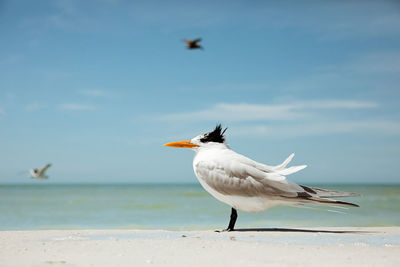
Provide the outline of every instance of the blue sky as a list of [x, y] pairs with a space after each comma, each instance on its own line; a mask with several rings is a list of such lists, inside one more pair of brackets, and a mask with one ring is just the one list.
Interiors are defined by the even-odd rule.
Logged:
[[[300, 183], [399, 183], [398, 169], [400, 157], [400, 3], [396, 1], [126, 1], [111, 0], [83, 1], [72, 0], [22, 1], [0, 1], [0, 140], [0, 183], [20, 183], [31, 182], [23, 171], [52, 162], [53, 166], [48, 173], [52, 183], [86, 182], [90, 183], [113, 182], [196, 182], [192, 167], [193, 151], [162, 147], [163, 143], [188, 139], [213, 129], [218, 122], [228, 128], [226, 135], [231, 148], [260, 162], [277, 165], [292, 152], [297, 153], [292, 164], [307, 164], [308, 168], [287, 178]], [[186, 50], [183, 39], [201, 37], [204, 51]]]

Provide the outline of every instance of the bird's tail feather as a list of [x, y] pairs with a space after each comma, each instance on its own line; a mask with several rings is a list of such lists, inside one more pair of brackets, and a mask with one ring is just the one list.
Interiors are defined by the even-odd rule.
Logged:
[[289, 175], [299, 171], [307, 167], [307, 165], [302, 165], [298, 166], [294, 166], [287, 168], [286, 168], [279, 170], [275, 171], [281, 175]]
[[307, 167], [307, 165], [294, 166], [287, 168], [286, 167], [291, 161], [293, 158], [295, 154], [293, 153], [292, 153], [279, 165], [274, 166], [273, 169], [274, 171], [280, 175], [288, 175], [299, 171]]
[[336, 200], [324, 198], [316, 197], [303, 197], [305, 198], [301, 198], [300, 202], [302, 203], [313, 204], [321, 204], [330, 206], [334, 205], [333, 206], [339, 205], [337, 206], [348, 206], [359, 207], [359, 205], [353, 203]]
[[[325, 209], [318, 207], [308, 206], [307, 204], [307, 206], [302, 203], [299, 203], [294, 205], [296, 207], [297, 207], [309, 209], [316, 210], [332, 212], [334, 213], [347, 214], [346, 212], [335, 210], [329, 209]], [[336, 208], [342, 208], [344, 207], [335, 206], [331, 206], [329, 207]]]
[[285, 168], [290, 162], [293, 158], [295, 154], [293, 153], [289, 155], [289, 157], [284, 160], [281, 164], [274, 167], [274, 169], [278, 169], [277, 170]]
[[317, 188], [315, 187], [309, 187], [301, 185], [300, 185], [306, 192], [314, 194], [321, 198], [338, 197], [355, 197], [360, 196], [360, 194], [349, 192], [342, 192], [333, 190]]

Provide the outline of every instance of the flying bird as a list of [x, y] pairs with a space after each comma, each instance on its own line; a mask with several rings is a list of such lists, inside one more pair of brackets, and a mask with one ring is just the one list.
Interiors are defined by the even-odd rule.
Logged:
[[48, 177], [45, 173], [48, 168], [51, 167], [51, 164], [48, 164], [43, 167], [44, 168], [39, 169], [35, 168], [30, 170], [30, 178], [45, 179], [49, 178]]
[[186, 44], [187, 49], [203, 49], [203, 47], [198, 44], [198, 43], [203, 39], [199, 38], [194, 40], [187, 39], [183, 40], [187, 43]]
[[303, 186], [287, 180], [285, 176], [299, 171], [307, 167], [306, 165], [287, 167], [294, 155], [293, 153], [284, 161], [279, 165], [274, 166], [262, 164], [233, 151], [226, 143], [224, 134], [226, 130], [222, 130], [220, 123], [214, 130], [205, 134], [199, 135], [190, 140], [169, 143], [164, 145], [169, 147], [190, 148], [196, 152], [193, 162], [194, 171], [201, 185], [207, 191], [218, 200], [227, 204], [232, 207], [228, 228], [222, 231], [234, 231], [237, 215], [237, 210], [253, 213], [263, 211], [276, 206], [291, 206], [304, 207], [304, 204], [319, 204], [332, 206], [350, 206], [359, 207], [356, 204], [330, 199], [330, 197], [341, 197], [360, 196], [354, 193], [341, 192], [312, 187]]

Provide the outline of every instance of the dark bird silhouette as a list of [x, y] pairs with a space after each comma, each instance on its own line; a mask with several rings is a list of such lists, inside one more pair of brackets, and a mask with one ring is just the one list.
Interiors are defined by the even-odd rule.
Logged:
[[197, 43], [203, 39], [199, 38], [194, 40], [187, 39], [183, 40], [186, 42], [187, 49], [202, 49], [204, 48]]

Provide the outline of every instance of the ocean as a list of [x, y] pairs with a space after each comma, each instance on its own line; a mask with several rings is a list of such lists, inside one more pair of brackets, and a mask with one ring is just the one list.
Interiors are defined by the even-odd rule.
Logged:
[[[191, 230], [225, 229], [229, 221], [230, 207], [213, 198], [198, 184], [54, 184], [38, 183], [21, 185], [0, 185], [0, 230], [74, 229], [146, 229]], [[337, 209], [321, 206], [312, 206], [317, 209], [310, 209], [290, 207], [276, 207], [260, 213], [247, 213], [238, 211], [238, 219], [235, 228], [285, 228], [351, 226], [400, 226], [400, 185], [349, 185], [326, 184], [322, 185], [309, 185], [330, 189], [360, 193], [362, 197], [346, 198], [346, 201], [357, 203], [360, 208]], [[340, 212], [333, 212], [328, 210], [335, 210]]]

